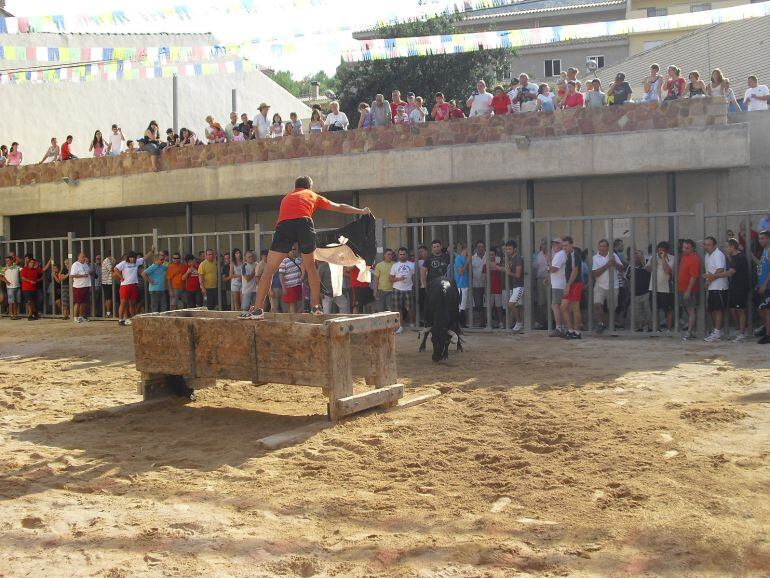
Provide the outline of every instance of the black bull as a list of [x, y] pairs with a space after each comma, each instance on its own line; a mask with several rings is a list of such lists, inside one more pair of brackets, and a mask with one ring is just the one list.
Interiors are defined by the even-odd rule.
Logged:
[[436, 362], [448, 359], [450, 345], [452, 341], [450, 332], [454, 332], [457, 336], [457, 351], [462, 351], [461, 333], [459, 311], [460, 293], [455, 282], [440, 278], [434, 278], [429, 283], [426, 294], [424, 317], [426, 324], [431, 328], [425, 333], [420, 346], [420, 351], [424, 351], [427, 338], [430, 333], [433, 346], [432, 360]]

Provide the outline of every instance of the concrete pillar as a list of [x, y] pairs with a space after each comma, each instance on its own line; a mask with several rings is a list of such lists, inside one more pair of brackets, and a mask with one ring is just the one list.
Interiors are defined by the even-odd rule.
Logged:
[[237, 92], [235, 88], [232, 89], [231, 100], [231, 111], [233, 112], [237, 112]]
[[12, 239], [11, 228], [11, 217], [7, 216], [0, 216], [0, 237], [7, 241]]
[[173, 75], [172, 80], [172, 121], [174, 133], [177, 134], [179, 133], [179, 119], [178, 86], [178, 79], [176, 75]]
[[192, 203], [188, 202], [185, 205], [186, 229], [185, 231], [188, 236], [185, 249], [188, 254], [192, 253], [192, 236], [193, 230]]
[[[674, 213], [677, 211], [677, 200], [676, 177], [676, 172], [668, 172], [666, 176], [667, 178], [667, 212]], [[668, 235], [669, 243], [676, 243], [678, 239], [675, 239], [675, 223], [676, 217], [669, 217], [668, 222]]]
[[531, 214], [534, 218], [535, 212], [534, 187], [534, 182], [531, 178], [526, 181], [526, 210], [531, 211]]
[[242, 210], [243, 224], [243, 230], [247, 232], [250, 228], [250, 209], [249, 205], [244, 205]]
[[95, 235], [95, 212], [94, 210], [90, 210], [88, 214], [88, 225], [89, 237], [94, 237]]

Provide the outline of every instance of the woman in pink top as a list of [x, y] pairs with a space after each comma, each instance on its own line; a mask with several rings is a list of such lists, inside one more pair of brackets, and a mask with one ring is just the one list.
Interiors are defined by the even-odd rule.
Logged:
[[92, 142], [89, 147], [89, 151], [93, 151], [93, 157], [100, 157], [104, 156], [105, 146], [102, 135], [101, 131], [97, 130], [94, 135]]
[[11, 166], [19, 166], [22, 162], [23, 157], [22, 153], [18, 149], [19, 144], [17, 142], [13, 142], [8, 153], [7, 158], [7, 164]]

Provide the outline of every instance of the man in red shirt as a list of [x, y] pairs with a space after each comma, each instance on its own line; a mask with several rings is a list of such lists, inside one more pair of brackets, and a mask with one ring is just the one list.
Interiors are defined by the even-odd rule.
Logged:
[[[28, 321], [39, 320], [39, 315], [36, 310], [36, 305], [38, 284], [44, 272], [43, 268], [39, 267], [37, 262], [34, 258], [30, 258], [22, 269], [20, 274], [22, 294], [26, 305]], [[46, 270], [50, 263], [46, 266]]]
[[690, 239], [683, 240], [682, 255], [679, 267], [678, 281], [678, 285], [677, 289], [680, 297], [680, 302], [687, 311], [688, 317], [688, 330], [683, 339], [686, 340], [691, 339], [694, 335], [697, 320], [696, 311], [698, 304], [698, 280], [700, 276], [700, 270], [701, 266], [700, 259], [695, 250], [695, 242]]
[[78, 158], [71, 152], [71, 147], [73, 140], [73, 135], [68, 135], [65, 142], [61, 147], [61, 161], [67, 160], [76, 159]]
[[493, 97], [491, 103], [491, 105], [495, 115], [505, 115], [512, 112], [512, 103], [510, 97], [504, 91], [503, 87], [498, 85], [493, 89]]
[[455, 100], [451, 100], [449, 103], [449, 108], [450, 120], [460, 118], [466, 118], [466, 116], [462, 110], [462, 109], [458, 107]]
[[450, 116], [449, 105], [445, 100], [444, 94], [441, 91], [435, 94], [436, 102], [432, 110], [432, 116], [435, 121], [440, 121], [449, 120]]
[[399, 106], [403, 106], [406, 110], [407, 103], [401, 100], [401, 94], [399, 90], [392, 90], [392, 99], [390, 104], [391, 110], [391, 115], [392, 121], [395, 125], [395, 119], [397, 115]]
[[296, 242], [302, 255], [303, 266], [307, 274], [311, 292], [311, 311], [315, 314], [323, 314], [320, 302], [320, 280], [315, 264], [314, 254], [316, 247], [316, 235], [312, 217], [315, 210], [321, 209], [344, 214], [358, 215], [371, 214], [368, 207], [361, 209], [345, 204], [335, 203], [312, 191], [312, 179], [306, 176], [296, 178], [295, 189], [284, 197], [280, 206], [279, 216], [264, 270], [259, 282], [255, 304], [248, 318], [260, 319], [264, 317], [263, 309], [264, 301], [269, 291], [273, 276]]
[[578, 92], [576, 82], [570, 80], [567, 84], [567, 92], [564, 100], [563, 107], [564, 109], [575, 108], [580, 108], [584, 107], [584, 97], [582, 93]]

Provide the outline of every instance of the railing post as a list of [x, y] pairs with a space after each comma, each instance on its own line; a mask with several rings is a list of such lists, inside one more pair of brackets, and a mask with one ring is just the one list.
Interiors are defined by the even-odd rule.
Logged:
[[254, 251], [256, 252], [255, 259], [255, 264], [261, 260], [261, 225], [257, 223], [254, 226], [254, 232], [255, 238]]
[[[705, 219], [705, 207], [703, 203], [696, 203], [695, 209], [696, 246], [698, 255], [702, 268], [704, 261], [704, 257], [703, 240], [705, 237], [706, 224]], [[706, 297], [705, 284], [702, 277], [698, 281], [698, 287], [699, 301], [697, 315], [697, 334], [701, 337], [705, 337], [706, 333], [706, 304], [705, 295]]]
[[385, 244], [386, 246], [385, 233], [385, 220], [381, 218], [377, 218], [375, 221], [375, 236], [376, 242], [377, 260], [380, 261], [383, 259]]
[[[68, 271], [71, 273], [71, 269], [73, 262], [73, 256], [75, 251], [74, 246], [75, 236], [75, 232], [67, 232], [67, 247], [68, 245], [67, 253], [70, 264]], [[70, 317], [73, 323], [76, 323], [77, 318], [74, 313], [73, 285], [71, 276], [68, 280], [68, 285], [70, 313]], [[62, 270], [64, 264], [61, 264]]]
[[536, 278], [533, 284], [532, 269], [532, 260], [534, 241], [532, 221], [532, 211], [528, 209], [522, 212], [521, 219], [521, 232], [522, 244], [521, 253], [524, 263], [524, 277], [523, 281], [524, 293], [524, 325], [525, 331], [532, 331], [533, 327], [533, 290], [537, 291], [536, 282]]
[[158, 228], [153, 228], [152, 233], [152, 244], [155, 250], [154, 252], [157, 253], [160, 251], [160, 247], [159, 242], [160, 233]]

